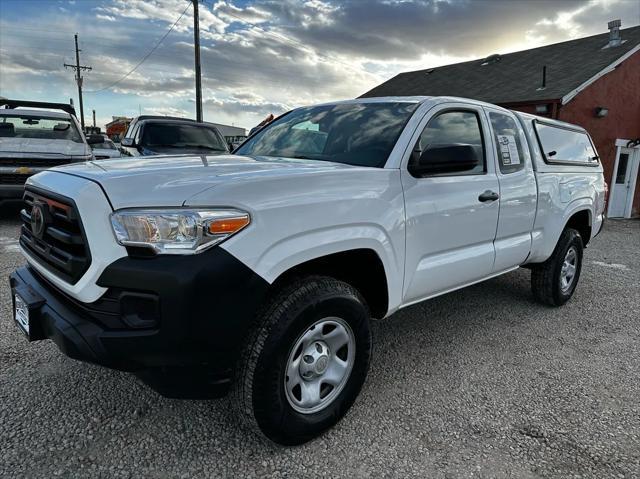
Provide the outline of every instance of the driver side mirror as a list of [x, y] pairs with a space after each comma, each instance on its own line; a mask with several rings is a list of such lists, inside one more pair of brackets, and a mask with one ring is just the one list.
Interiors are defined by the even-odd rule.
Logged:
[[121, 142], [121, 146], [126, 147], [134, 147], [136, 146], [133, 138], [123, 138]]
[[427, 147], [423, 152], [416, 148], [412, 153], [408, 171], [414, 176], [421, 177], [432, 175], [463, 172], [472, 170], [480, 165], [480, 159], [477, 154], [475, 146], [468, 144], [438, 144]]

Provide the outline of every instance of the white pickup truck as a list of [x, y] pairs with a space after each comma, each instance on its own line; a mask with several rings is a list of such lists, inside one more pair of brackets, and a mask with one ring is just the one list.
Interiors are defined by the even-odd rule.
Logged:
[[296, 109], [277, 119], [245, 141], [233, 155], [156, 157], [94, 162], [58, 167], [28, 178], [20, 246], [28, 264], [10, 275], [16, 322], [30, 340], [51, 339], [70, 357], [132, 372], [166, 395], [222, 394], [230, 389], [241, 418], [281, 445], [304, 443], [336, 423], [354, 402], [366, 377], [371, 351], [370, 318], [384, 318], [404, 307], [523, 267], [531, 268], [533, 295], [544, 304], [559, 306], [571, 298], [580, 277], [583, 249], [602, 228], [606, 192], [603, 172], [589, 135], [583, 128], [466, 99], [441, 97], [390, 97], [346, 101]]

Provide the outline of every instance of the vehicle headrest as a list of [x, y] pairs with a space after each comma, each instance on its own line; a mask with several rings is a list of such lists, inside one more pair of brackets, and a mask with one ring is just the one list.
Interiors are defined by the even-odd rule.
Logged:
[[13, 123], [9, 123], [3, 122], [4, 123], [0, 123], [0, 136], [4, 137], [13, 136], [15, 135], [15, 128]]

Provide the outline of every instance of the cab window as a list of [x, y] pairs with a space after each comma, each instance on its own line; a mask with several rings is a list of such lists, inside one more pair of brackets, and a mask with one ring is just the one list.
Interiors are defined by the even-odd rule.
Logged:
[[479, 117], [475, 111], [465, 110], [450, 110], [439, 114], [430, 120], [422, 132], [412, 152], [409, 164], [409, 170], [412, 175], [417, 177], [451, 175], [474, 175], [483, 174], [486, 170], [486, 166], [481, 125]]

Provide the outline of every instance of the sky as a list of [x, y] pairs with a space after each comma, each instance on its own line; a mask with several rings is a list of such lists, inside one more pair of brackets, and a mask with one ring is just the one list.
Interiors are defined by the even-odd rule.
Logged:
[[[609, 20], [621, 18], [623, 28], [640, 24], [640, 0], [343, 0], [203, 0], [199, 1], [204, 120], [250, 128], [270, 113], [278, 114], [297, 106], [356, 97], [399, 72], [426, 68], [525, 49], [605, 32]], [[195, 117], [193, 10], [189, 0], [0, 0], [0, 97], [63, 102], [73, 98], [77, 108], [77, 90], [72, 69], [65, 69], [63, 63], [75, 63], [73, 34], [78, 32], [82, 64], [93, 68], [83, 74], [85, 117], [89, 125], [92, 109], [96, 110], [97, 124], [102, 127], [114, 115], [161, 114]], [[175, 22], [173, 30], [159, 43]], [[157, 46], [151, 55], [136, 67]]]

